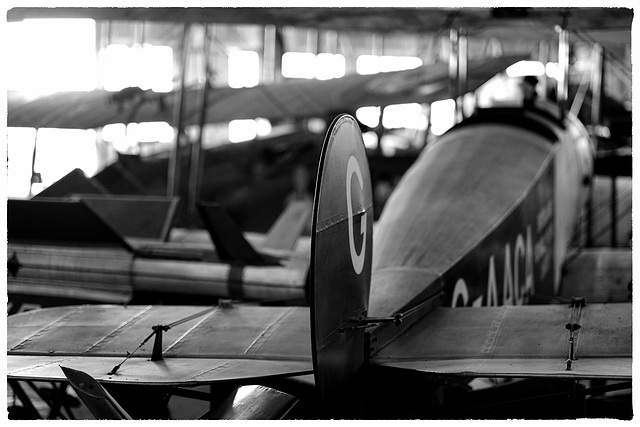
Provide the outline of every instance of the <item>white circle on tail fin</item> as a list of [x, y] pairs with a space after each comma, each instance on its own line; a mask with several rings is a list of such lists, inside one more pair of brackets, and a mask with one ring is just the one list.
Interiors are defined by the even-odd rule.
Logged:
[[347, 167], [346, 180], [346, 188], [348, 219], [349, 243], [352, 264], [356, 274], [360, 274], [363, 269], [365, 259], [366, 239], [366, 233], [367, 217], [364, 215], [361, 222], [361, 228], [360, 233], [362, 237], [362, 247], [359, 255], [355, 247], [352, 200], [351, 187], [352, 178], [355, 173], [357, 177], [362, 191], [363, 187], [363, 180], [360, 167], [356, 158], [352, 155], [349, 159]]

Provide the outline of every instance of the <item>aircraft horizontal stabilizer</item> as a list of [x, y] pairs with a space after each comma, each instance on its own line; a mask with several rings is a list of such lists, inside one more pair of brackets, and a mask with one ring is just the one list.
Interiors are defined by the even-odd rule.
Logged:
[[559, 305], [446, 308], [437, 308], [414, 325], [389, 345], [373, 356], [372, 363], [380, 366], [414, 370], [437, 374], [476, 377], [502, 377], [593, 378], [627, 380], [631, 378], [632, 332], [631, 303], [619, 304]]
[[[188, 385], [211, 384], [219, 381], [300, 375], [312, 373], [312, 362], [309, 335], [309, 309], [304, 307], [267, 307], [241, 306], [222, 308], [217, 306], [204, 310], [202, 306], [127, 306], [87, 305], [50, 308], [30, 311], [8, 317], [7, 355], [7, 378], [21, 380], [67, 381], [58, 365], [83, 371], [102, 383], [161, 385]], [[162, 333], [159, 346], [156, 331], [160, 329]], [[153, 333], [157, 339], [150, 339]]]
[[565, 266], [560, 292], [560, 296], [568, 298], [580, 296], [593, 303], [622, 303], [631, 301], [632, 263], [632, 248], [584, 248], [581, 253]]

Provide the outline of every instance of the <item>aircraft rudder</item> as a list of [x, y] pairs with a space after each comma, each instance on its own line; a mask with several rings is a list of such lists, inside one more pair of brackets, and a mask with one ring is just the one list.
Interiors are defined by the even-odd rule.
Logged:
[[346, 114], [337, 117], [328, 128], [321, 155], [315, 191], [312, 228], [311, 281], [310, 291], [312, 346], [316, 384], [323, 401], [334, 400], [341, 390], [357, 373], [364, 362], [365, 354], [365, 342], [364, 329], [356, 327], [367, 314], [372, 264], [373, 207], [371, 181], [366, 153], [359, 126], [355, 119]]

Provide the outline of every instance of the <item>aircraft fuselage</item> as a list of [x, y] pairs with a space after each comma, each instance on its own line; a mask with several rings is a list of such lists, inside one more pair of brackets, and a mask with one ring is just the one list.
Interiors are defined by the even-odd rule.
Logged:
[[554, 295], [558, 290], [561, 266], [577, 225], [586, 196], [587, 182], [591, 172], [591, 147], [585, 130], [579, 122], [570, 118], [562, 122], [536, 110], [502, 109], [486, 111], [452, 129], [425, 151], [401, 180], [382, 213], [374, 243], [372, 284], [369, 311], [372, 316], [386, 316], [403, 311], [430, 298], [440, 297], [444, 306], [487, 306], [525, 304], [533, 294]]

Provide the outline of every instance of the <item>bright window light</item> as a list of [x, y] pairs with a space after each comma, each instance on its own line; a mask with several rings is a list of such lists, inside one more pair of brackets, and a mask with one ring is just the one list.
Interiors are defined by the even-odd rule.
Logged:
[[398, 71], [402, 70], [413, 69], [421, 66], [423, 62], [420, 58], [416, 57], [406, 56], [380, 56], [381, 67], [381, 71], [384, 72]]
[[137, 135], [137, 140], [140, 142], [152, 142], [169, 143], [173, 142], [175, 136], [174, 133], [174, 128], [166, 122], [143, 122], [138, 124]]
[[343, 77], [346, 72], [346, 60], [343, 55], [326, 53], [317, 54], [317, 56], [312, 53], [292, 52], [286, 52], [282, 58], [282, 76], [289, 78], [298, 78], [326, 80], [330, 79]]
[[141, 123], [130, 123], [126, 125], [121, 123], [115, 124], [110, 124], [103, 127], [102, 132], [102, 139], [107, 142], [111, 142], [114, 148], [118, 151], [124, 153], [139, 153], [139, 143], [170, 143], [174, 141], [175, 135], [174, 128], [165, 122], [143, 122]]
[[138, 73], [139, 86], [143, 89], [150, 89], [155, 92], [160, 92], [164, 93], [169, 92], [173, 89], [173, 49], [168, 46], [157, 46], [145, 45], [137, 48], [141, 54], [142, 59]]
[[268, 135], [271, 133], [272, 129], [271, 123], [268, 119], [262, 118], [258, 118], [254, 121], [256, 121], [256, 132], [257, 136], [263, 137]]
[[126, 128], [125, 124], [121, 123], [114, 123], [105, 125], [102, 129], [102, 139], [107, 142], [111, 142], [112, 143], [124, 139], [126, 132]]
[[436, 101], [431, 104], [431, 124], [432, 122], [431, 130], [434, 135], [441, 135], [444, 133], [454, 125], [455, 103], [453, 99], [448, 99], [444, 100]]
[[118, 91], [127, 87], [136, 86], [131, 80], [131, 71], [129, 66], [123, 66], [131, 61], [135, 61], [135, 58], [131, 58], [129, 49], [127, 45], [110, 44], [100, 54], [101, 69], [103, 76], [103, 85], [105, 90], [110, 91]]
[[343, 77], [346, 71], [346, 61], [344, 56], [337, 54], [322, 53], [317, 55], [316, 60], [316, 78], [320, 80], [325, 80]]
[[283, 54], [282, 61], [282, 75], [287, 78], [298, 78], [313, 79], [316, 74], [316, 57], [313, 53], [293, 52], [287, 52]]
[[33, 151], [36, 134], [36, 129], [32, 128], [25, 128], [7, 127], [7, 134], [7, 196], [11, 198], [25, 198], [29, 197]]
[[12, 41], [5, 44], [7, 51], [4, 64], [12, 64], [4, 67], [8, 89], [36, 92], [41, 94], [67, 90], [89, 91], [96, 88], [97, 79], [96, 36], [95, 21], [88, 19], [28, 19], [23, 21], [6, 23], [6, 40]]
[[521, 77], [529, 75], [538, 76], [545, 74], [545, 65], [538, 61], [520, 61], [506, 68], [506, 74], [510, 77]]
[[79, 168], [88, 176], [93, 176], [98, 170], [98, 153], [96, 145], [96, 134], [95, 130], [41, 128], [38, 133], [35, 168], [37, 172], [41, 173], [42, 183], [45, 188], [57, 181], [75, 168]]
[[548, 62], [545, 67], [545, 70], [547, 77], [552, 78], [558, 79], [560, 75], [559, 67], [558, 63], [550, 62]]
[[378, 135], [373, 131], [369, 131], [364, 133], [363, 134], [363, 141], [366, 148], [370, 149], [374, 149], [378, 147]]
[[131, 47], [118, 44], [111, 44], [100, 52], [101, 69], [103, 74], [103, 85], [106, 91], [118, 91], [128, 87], [139, 87], [144, 90], [150, 89], [156, 92], [170, 92], [173, 88], [173, 50], [168, 46], [136, 45]]
[[230, 142], [235, 143], [244, 141], [248, 141], [256, 138], [257, 134], [257, 125], [255, 120], [250, 119], [248, 120], [233, 120], [229, 122], [228, 130], [229, 140]]
[[374, 106], [368, 106], [356, 109], [356, 118], [362, 123], [370, 128], [374, 128], [379, 125], [380, 121], [380, 107]]
[[236, 50], [232, 50], [229, 52], [228, 63], [228, 83], [230, 87], [235, 88], [252, 87], [259, 84], [259, 74], [260, 70], [259, 57], [258, 53], [253, 51]]
[[420, 127], [421, 120], [420, 119], [422, 108], [420, 104], [416, 103], [411, 103], [407, 104], [398, 104], [385, 107], [383, 117], [382, 119], [384, 127], [388, 129], [399, 128], [406, 128], [415, 129]]
[[476, 92], [476, 107], [485, 108], [499, 104], [521, 102], [522, 92], [520, 85], [520, 79], [510, 78], [503, 74], [498, 74], [481, 86]]
[[375, 55], [362, 55], [356, 58], [356, 73], [363, 75], [380, 73], [380, 65], [379, 56]]
[[311, 133], [318, 134], [323, 134], [326, 130], [327, 126], [327, 122], [324, 119], [316, 117], [312, 117], [307, 120], [306, 125], [307, 123], [307, 128]]
[[381, 72], [386, 72], [397, 71], [416, 68], [423, 64], [422, 60], [418, 57], [408, 56], [388, 56], [366, 55], [361, 55], [356, 60], [356, 72], [361, 75], [370, 74], [375, 74]]

